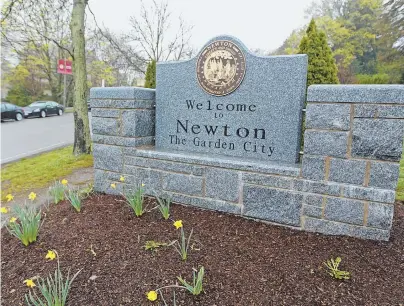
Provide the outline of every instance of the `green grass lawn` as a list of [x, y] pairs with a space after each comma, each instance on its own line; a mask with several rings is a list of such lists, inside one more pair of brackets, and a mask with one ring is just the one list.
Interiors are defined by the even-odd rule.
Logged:
[[399, 177], [398, 186], [396, 192], [396, 200], [404, 201], [404, 157], [403, 157], [400, 162], [400, 173]]
[[89, 167], [93, 165], [93, 155], [83, 155], [76, 158], [72, 153], [72, 145], [64, 148], [45, 153], [18, 161], [5, 166], [1, 170], [1, 180], [2, 184], [1, 191], [1, 199], [4, 200], [4, 197], [9, 193], [15, 194], [24, 191], [29, 191], [33, 188], [39, 188], [46, 187], [55, 180], [60, 179], [72, 173], [74, 169]]

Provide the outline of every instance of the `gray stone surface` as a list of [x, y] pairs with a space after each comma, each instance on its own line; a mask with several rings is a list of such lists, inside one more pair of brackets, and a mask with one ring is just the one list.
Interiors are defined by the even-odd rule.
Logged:
[[219, 211], [236, 214], [241, 214], [241, 206], [233, 203], [229, 203], [225, 201], [215, 200], [198, 197], [187, 196], [181, 194], [171, 193], [169, 197], [175, 202], [185, 204], [190, 204], [190, 205], [206, 209]]
[[320, 180], [320, 181], [325, 179], [325, 157], [319, 156], [313, 156], [305, 155], [303, 156], [302, 165], [302, 176], [305, 178], [312, 180]]
[[316, 104], [308, 103], [306, 110], [306, 129], [320, 129], [343, 130], [350, 130], [350, 108], [351, 108], [349, 104]]
[[352, 184], [361, 185], [364, 183], [366, 167], [366, 161], [355, 160], [339, 159], [332, 158], [330, 164], [330, 171], [329, 180], [343, 183], [348, 184]]
[[367, 200], [372, 201], [388, 203], [394, 203], [395, 197], [395, 191], [382, 189], [378, 189], [371, 187], [362, 187], [350, 185], [346, 185], [344, 188], [343, 195], [350, 198]]
[[106, 99], [90, 99], [91, 110], [99, 108], [125, 109], [154, 109], [155, 101], [153, 100], [126, 100]]
[[399, 119], [404, 119], [404, 106], [402, 105], [393, 106], [377, 105], [371, 105], [359, 104], [355, 105], [355, 109], [354, 118], [378, 118]]
[[302, 189], [298, 188], [295, 188], [295, 190], [307, 192], [312, 193], [330, 195], [335, 196], [339, 196], [341, 193], [341, 185], [337, 183], [329, 182], [323, 182], [304, 180], [303, 182]]
[[134, 189], [138, 188], [139, 185], [144, 184], [144, 187], [146, 194], [154, 195], [155, 193], [163, 189], [162, 180], [163, 172], [157, 171], [150, 169], [141, 168], [132, 166], [125, 165], [123, 172], [126, 178], [124, 182], [128, 184], [127, 190]]
[[212, 155], [192, 153], [188, 153], [173, 151], [157, 151], [153, 149], [149, 150], [142, 149], [124, 148], [125, 155], [144, 157], [180, 162], [195, 164], [238, 170], [243, 170], [261, 173], [272, 174], [297, 177], [300, 172], [300, 166], [297, 164], [289, 164], [274, 162], [268, 162], [264, 163], [261, 161], [246, 161], [242, 159], [233, 157], [212, 156]]
[[343, 102], [366, 103], [391, 103], [404, 104], [404, 85], [312, 85], [308, 87], [307, 98], [307, 102], [326, 102], [330, 103]]
[[367, 226], [380, 228], [382, 229], [386, 229], [386, 230], [390, 229], [392, 225], [392, 221], [394, 213], [394, 206], [389, 204], [386, 204], [370, 202], [369, 204], [368, 211], [368, 217]]
[[322, 195], [314, 194], [308, 194], [304, 196], [304, 203], [308, 205], [313, 206], [322, 207], [323, 203], [323, 197]]
[[119, 133], [120, 128], [118, 120], [114, 118], [109, 118], [93, 117], [91, 121], [92, 128], [92, 132], [96, 134], [107, 135], [118, 135]]
[[243, 173], [242, 178], [243, 176], [243, 182], [251, 184], [267, 186], [285, 189], [292, 189], [293, 183], [293, 179], [291, 178], [279, 176], [275, 176], [261, 175], [254, 173]]
[[90, 88], [90, 98], [97, 99], [132, 99], [149, 100], [155, 98], [155, 89], [144, 88], [140, 87], [99, 87], [95, 88]]
[[235, 171], [209, 167], [205, 169], [206, 183], [206, 189], [205, 196], [210, 198], [228, 201], [233, 202], [239, 202], [240, 193], [241, 173]]
[[374, 228], [363, 227], [353, 226], [349, 235], [354, 237], [358, 237], [364, 239], [379, 240], [388, 241], [390, 236], [390, 232], [387, 230], [378, 229]]
[[352, 139], [352, 149], [351, 156], [357, 157], [393, 161], [400, 161], [402, 152], [404, 128], [404, 120], [397, 120], [391, 119], [387, 120], [383, 119], [364, 119], [358, 118], [354, 120]]
[[203, 190], [203, 180], [201, 177], [189, 175], [172, 173], [163, 173], [163, 189], [169, 191], [176, 192], [189, 195], [193, 195], [202, 196]]
[[326, 199], [325, 213], [324, 214], [325, 219], [347, 223], [362, 225], [364, 220], [364, 203], [361, 201], [339, 198], [330, 198], [330, 197]]
[[369, 186], [381, 188], [386, 189], [395, 190], [397, 186], [399, 175], [400, 170], [399, 163], [374, 162], [371, 161]]
[[109, 109], [97, 108], [93, 108], [91, 111], [91, 116], [93, 117], [97, 117], [114, 118], [118, 118], [120, 115], [120, 110], [116, 109]]
[[321, 218], [322, 216], [322, 212], [324, 210], [320, 207], [312, 206], [308, 205], [304, 205], [303, 208], [303, 215], [311, 217]]
[[123, 165], [123, 158], [122, 149], [117, 146], [107, 145], [94, 143], [93, 146], [94, 168], [97, 169], [110, 170], [115, 172], [122, 173]]
[[303, 195], [298, 193], [283, 190], [267, 188], [249, 185], [245, 185], [243, 191], [244, 216], [247, 216], [271, 221], [294, 226], [300, 226], [300, 212], [302, 205]]
[[315, 218], [305, 217], [304, 225], [304, 229], [308, 231], [311, 231], [329, 235], [349, 235], [350, 237], [350, 234], [352, 227], [351, 225], [344, 223], [337, 222], [326, 220], [319, 219]]
[[346, 157], [347, 152], [348, 136], [348, 132], [319, 131], [311, 130], [305, 130], [304, 147], [304, 154], [318, 155], [340, 157]]
[[135, 147], [154, 144], [154, 136], [132, 138], [128, 137], [110, 136], [94, 134], [92, 136], [92, 141], [95, 143], [106, 144], [120, 146], [131, 147]]
[[140, 167], [151, 168], [167, 171], [174, 172], [178, 172], [186, 174], [192, 174], [196, 176], [201, 176], [205, 168], [200, 166], [188, 164], [180, 163], [165, 161], [154, 159], [150, 159], [139, 157], [125, 156], [125, 165], [131, 165]]
[[[208, 42], [206, 46], [215, 40], [228, 40], [239, 46], [243, 52], [246, 60], [246, 74], [240, 86], [233, 93], [220, 97], [209, 95], [198, 84], [196, 73], [196, 67], [198, 56], [187, 61], [157, 63], [156, 113], [156, 148], [207, 153], [242, 157], [246, 159], [257, 159], [267, 161], [273, 160], [296, 163], [300, 144], [301, 120], [306, 85], [307, 63], [307, 55], [301, 55], [266, 57], [253, 55], [238, 39], [228, 36], [219, 36]], [[201, 104], [201, 109], [189, 109], [185, 100], [191, 100]], [[248, 108], [252, 107], [253, 111], [232, 111], [233, 107], [237, 110], [237, 104], [244, 105]], [[212, 126], [217, 128], [215, 135], [208, 135], [207, 130]], [[189, 123], [186, 131], [178, 125], [177, 119], [183, 124]], [[254, 129], [265, 129], [265, 139], [262, 139], [262, 132], [255, 133]], [[223, 110], [209, 110], [209, 100], [212, 109], [223, 106]], [[201, 144], [202, 140], [207, 142], [205, 148]], [[175, 136], [181, 140], [177, 145]], [[242, 137], [236, 136], [239, 128], [239, 133]], [[192, 125], [196, 126], [192, 133]], [[212, 141], [210, 148], [208, 142]]]
[[154, 110], [136, 110], [132, 111], [122, 111], [122, 136], [133, 137], [155, 136], [155, 114]]

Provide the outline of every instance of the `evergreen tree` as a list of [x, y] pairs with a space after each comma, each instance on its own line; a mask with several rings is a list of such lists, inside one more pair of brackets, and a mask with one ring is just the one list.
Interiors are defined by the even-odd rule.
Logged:
[[156, 86], [156, 62], [157, 61], [153, 60], [148, 64], [145, 77], [145, 83], [144, 87], [147, 88], [155, 88]]
[[323, 31], [318, 31], [314, 19], [312, 19], [309, 25], [305, 35], [302, 39], [299, 46], [299, 54], [308, 54], [308, 69], [307, 86], [314, 84], [335, 84], [339, 83], [337, 75], [337, 67], [330, 48], [327, 43], [326, 35]]

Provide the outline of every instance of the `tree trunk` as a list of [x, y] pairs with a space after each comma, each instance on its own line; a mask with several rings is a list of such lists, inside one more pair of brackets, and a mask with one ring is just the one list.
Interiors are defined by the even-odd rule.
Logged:
[[74, 0], [70, 25], [72, 37], [73, 55], [73, 78], [74, 84], [73, 103], [75, 127], [74, 140], [74, 146], [73, 153], [76, 155], [91, 153], [91, 141], [89, 125], [87, 102], [87, 78], [85, 54], [85, 24], [84, 22], [85, 10], [88, 0]]

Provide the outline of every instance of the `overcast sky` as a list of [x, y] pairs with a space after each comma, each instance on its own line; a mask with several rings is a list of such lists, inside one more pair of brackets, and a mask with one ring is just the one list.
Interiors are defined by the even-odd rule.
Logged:
[[[304, 10], [313, 0], [168, 0], [168, 5], [173, 17], [173, 22], [177, 21], [180, 14], [188, 24], [193, 25], [191, 44], [194, 48], [199, 49], [212, 37], [222, 34], [229, 34], [235, 36], [245, 43], [248, 48], [253, 49], [273, 50], [280, 46], [292, 30], [302, 26], [308, 22], [304, 17]], [[103, 24], [115, 32], [126, 31], [130, 28], [129, 17], [139, 12], [140, 0], [90, 0], [89, 4], [96, 17], [99, 24]], [[143, 2], [148, 4], [147, 0]]]

